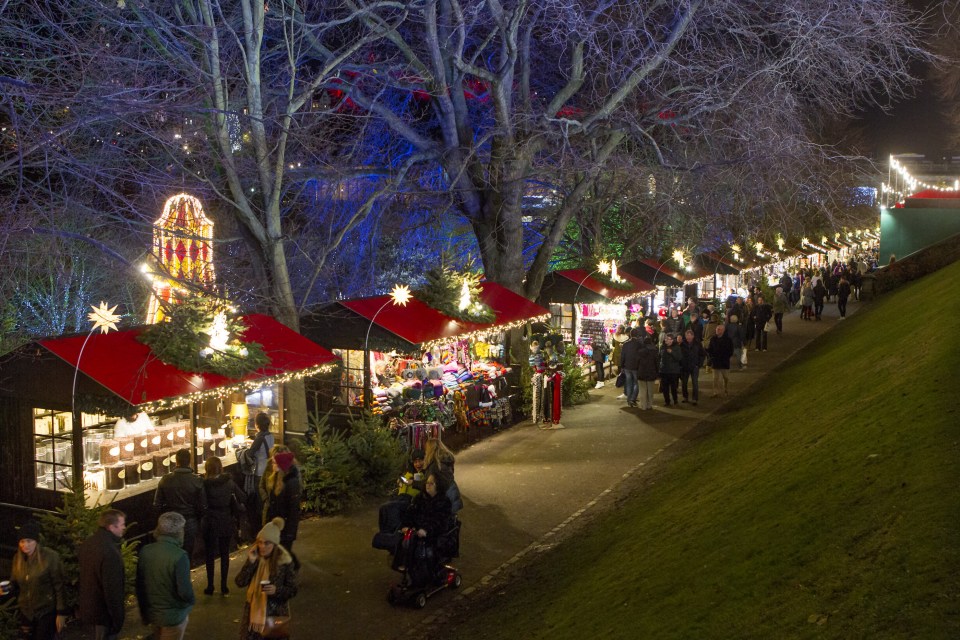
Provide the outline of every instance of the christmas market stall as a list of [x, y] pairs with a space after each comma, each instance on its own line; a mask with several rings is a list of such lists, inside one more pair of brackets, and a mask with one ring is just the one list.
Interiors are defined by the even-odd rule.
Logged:
[[685, 297], [684, 286], [685, 274], [662, 262], [649, 258], [642, 258], [624, 264], [621, 268], [621, 272], [650, 283], [653, 287], [653, 292], [641, 302], [643, 316], [659, 315], [660, 310], [672, 305], [677, 306], [682, 305]]
[[655, 287], [647, 281], [617, 270], [615, 262], [590, 272], [584, 269], [572, 269], [556, 271], [547, 274], [541, 289], [539, 300], [541, 304], [549, 306], [552, 317], [551, 324], [565, 340], [577, 345], [584, 372], [588, 374], [596, 374], [593, 345], [611, 345], [613, 336], [618, 327], [643, 316], [641, 301], [654, 293]]
[[[256, 413], [269, 413], [279, 441], [283, 441], [283, 383], [333, 368], [336, 356], [266, 315], [249, 315], [228, 320], [220, 315], [200, 340], [210, 346], [195, 355], [203, 362], [221, 356], [239, 362], [252, 358], [248, 373], [234, 366], [235, 375], [190, 370], [170, 364], [170, 345], [146, 341], [145, 333], [173, 322], [102, 333], [95, 330], [114, 328], [118, 318], [103, 303], [90, 317], [96, 324], [89, 334], [39, 339], [0, 358], [0, 437], [4, 443], [0, 487], [1, 510], [51, 509], [61, 505], [59, 493], [82, 483], [88, 504], [112, 502], [128, 513], [128, 519], [149, 527], [153, 497], [159, 479], [171, 471], [176, 450], [191, 448], [197, 469], [210, 457], [220, 457], [225, 467], [235, 462], [235, 448], [244, 442]], [[239, 326], [239, 335], [227, 332]]]
[[[339, 387], [333, 391], [332, 409], [345, 411], [364, 407], [383, 415], [393, 427], [404, 428], [414, 446], [426, 435], [439, 435], [442, 428], [479, 438], [483, 427], [493, 428], [508, 423], [512, 414], [511, 396], [518, 390], [519, 372], [511, 356], [510, 341], [511, 330], [549, 318], [549, 311], [496, 283], [481, 281], [475, 275], [446, 273], [434, 276], [440, 280], [429, 290], [413, 291], [397, 286], [392, 294], [340, 301], [317, 309], [300, 319], [303, 333], [331, 349], [343, 359]], [[438, 290], [448, 294], [436, 296]]]
[[740, 278], [741, 268], [736, 262], [731, 252], [719, 254], [715, 252], [707, 252], [693, 258], [696, 268], [712, 274], [704, 283], [699, 298], [704, 299], [716, 299], [722, 301], [733, 292], [738, 292], [740, 288]]

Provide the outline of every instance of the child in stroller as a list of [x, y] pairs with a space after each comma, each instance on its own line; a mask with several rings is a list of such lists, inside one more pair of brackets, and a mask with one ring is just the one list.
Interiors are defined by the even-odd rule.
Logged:
[[420, 494], [424, 487], [424, 452], [420, 449], [414, 449], [411, 453], [409, 461], [398, 480], [398, 489], [397, 494], [391, 501], [381, 505], [379, 512], [379, 529], [381, 533], [390, 534], [395, 533], [402, 525], [406, 513], [413, 499]]
[[402, 574], [401, 582], [391, 588], [388, 597], [391, 603], [410, 602], [419, 607], [425, 606], [427, 598], [445, 587], [459, 587], [462, 579], [458, 570], [446, 564], [451, 559], [459, 555], [460, 522], [451, 512], [451, 505], [439, 476], [430, 474], [424, 484], [424, 490], [412, 502], [404, 517], [403, 526], [398, 534], [390, 537], [379, 534], [374, 538], [374, 547], [387, 548], [393, 552], [391, 567]]

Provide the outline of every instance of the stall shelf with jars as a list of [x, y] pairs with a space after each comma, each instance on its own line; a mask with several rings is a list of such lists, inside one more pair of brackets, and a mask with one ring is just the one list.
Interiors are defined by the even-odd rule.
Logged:
[[500, 394], [510, 391], [514, 382], [506, 380], [516, 366], [510, 362], [510, 333], [529, 322], [548, 319], [547, 310], [495, 283], [480, 282], [477, 298], [492, 311], [491, 322], [471, 322], [448, 316], [414, 297], [399, 305], [388, 296], [341, 301], [316, 310], [300, 320], [303, 333], [330, 348], [339, 355], [343, 364], [340, 383], [334, 401], [343, 406], [370, 408], [373, 412], [402, 419], [414, 416], [425, 417], [449, 427], [463, 426], [461, 404], [467, 412], [477, 407], [491, 390]]
[[171, 471], [176, 450], [190, 448], [198, 469], [208, 457], [219, 456], [226, 467], [235, 462], [234, 448], [245, 440], [249, 425], [260, 410], [270, 414], [278, 430], [283, 431], [283, 385], [287, 381], [331, 368], [337, 359], [333, 354], [266, 316], [246, 316], [248, 340], [257, 340], [270, 360], [270, 364], [241, 379], [231, 379], [217, 374], [185, 372], [159, 360], [148, 346], [137, 340], [138, 330], [43, 339], [9, 353], [0, 360], [0, 439], [11, 444], [10, 463], [0, 470], [0, 502], [47, 510], [60, 504], [59, 494], [82, 481], [89, 504], [135, 500], [147, 503], [160, 478]]

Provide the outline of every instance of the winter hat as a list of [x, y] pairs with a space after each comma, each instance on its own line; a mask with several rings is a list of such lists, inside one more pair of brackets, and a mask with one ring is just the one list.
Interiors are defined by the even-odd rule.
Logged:
[[293, 465], [294, 459], [294, 453], [287, 451], [274, 454], [274, 460], [277, 466], [281, 471], [286, 472]]
[[270, 522], [266, 523], [257, 535], [257, 539], [279, 545], [281, 532], [285, 524], [283, 517], [275, 517]]
[[425, 455], [422, 449], [416, 448], [418, 449], [413, 449], [410, 455], [410, 460], [425, 460]]
[[154, 532], [154, 536], [168, 536], [182, 539], [184, 532], [186, 521], [185, 517], [181, 514], [176, 512], [170, 511], [161, 514], [158, 518], [157, 524]]
[[40, 536], [40, 525], [34, 520], [29, 520], [19, 527], [18, 540], [27, 539], [38, 541]]

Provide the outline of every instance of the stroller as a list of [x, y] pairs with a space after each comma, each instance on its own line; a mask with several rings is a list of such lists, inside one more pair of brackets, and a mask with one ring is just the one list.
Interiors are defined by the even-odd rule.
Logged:
[[459, 541], [461, 522], [455, 516], [451, 516], [448, 530], [431, 542], [416, 536], [415, 529], [411, 528], [391, 534], [379, 533], [374, 536], [373, 547], [391, 551], [391, 568], [401, 574], [401, 580], [389, 588], [388, 601], [391, 605], [405, 604], [421, 608], [425, 607], [427, 599], [445, 588], [458, 588], [462, 583], [462, 577], [459, 571], [448, 563], [459, 555]]

